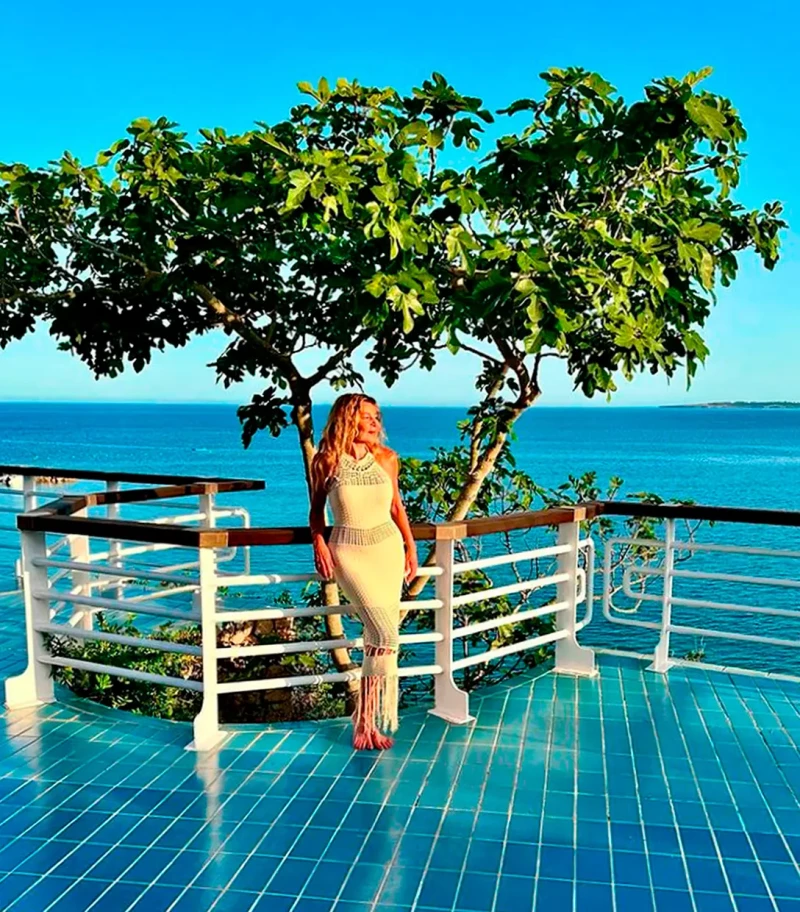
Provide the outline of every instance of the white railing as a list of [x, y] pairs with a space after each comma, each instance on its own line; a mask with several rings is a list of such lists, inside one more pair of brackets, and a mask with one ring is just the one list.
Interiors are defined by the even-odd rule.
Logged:
[[[26, 671], [7, 682], [7, 704], [12, 707], [54, 700], [52, 665], [202, 692], [202, 706], [194, 722], [194, 749], [209, 749], [226, 737], [219, 727], [219, 695], [358, 680], [360, 670], [219, 682], [218, 663], [227, 659], [363, 648], [361, 636], [259, 645], [219, 645], [219, 625], [223, 623], [356, 614], [355, 606], [227, 608], [219, 590], [267, 590], [277, 584], [308, 582], [319, 578], [313, 573], [221, 573], [218, 565], [229, 549], [197, 548], [195, 560], [178, 566], [194, 571], [189, 578], [176, 572], [176, 567], [127, 568], [126, 559], [147, 549], [167, 548], [171, 545], [112, 542], [102, 551], [92, 551], [87, 537], [73, 535], [69, 560], [48, 552], [44, 532], [22, 532], [22, 565], [29, 661]], [[435, 597], [401, 602], [401, 611], [434, 611], [433, 630], [401, 634], [400, 646], [432, 644], [436, 655], [429, 665], [400, 665], [400, 676], [434, 676], [434, 703], [431, 713], [456, 724], [470, 721], [468, 693], [459, 687], [454, 676], [465, 668], [555, 643], [555, 671], [592, 676], [595, 672], [594, 652], [577, 644], [576, 633], [591, 617], [594, 546], [590, 539], [579, 540], [579, 522], [560, 524], [557, 545], [468, 561], [456, 561], [454, 539], [437, 540], [434, 565], [421, 567], [418, 574], [434, 579]], [[202, 680], [191, 680], [54, 655], [47, 650], [48, 637], [59, 635], [190, 655], [201, 659]], [[98, 611], [115, 611], [179, 621], [200, 627], [200, 645], [195, 646], [92, 629], [91, 615]], [[469, 571], [544, 560], [556, 563], [552, 572], [462, 595], [455, 595], [457, 577]], [[553, 630], [503, 647], [465, 655], [463, 645], [466, 637], [536, 618], [553, 618]], [[458, 619], [474, 606], [509, 596], [521, 596], [521, 605], [515, 612], [459, 626]], [[199, 510], [180, 519], [200, 519], [203, 528], [213, 528], [219, 516], [243, 516], [241, 512], [215, 509], [213, 495], [201, 495]], [[173, 588], [153, 593], [127, 595], [130, 588], [144, 582], [169, 583]], [[528, 608], [527, 595], [554, 590], [547, 603]], [[192, 594], [190, 607], [170, 603], [170, 596]], [[58, 621], [64, 605], [73, 611], [67, 623]], [[578, 620], [578, 605], [586, 604], [585, 618]]]
[[[606, 541], [603, 574], [603, 615], [611, 623], [659, 631], [659, 638], [653, 654], [652, 670], [664, 673], [676, 662], [670, 651], [672, 634], [738, 641], [771, 646], [800, 648], [800, 637], [773, 637], [747, 632], [674, 623], [673, 609], [692, 609], [713, 612], [717, 611], [800, 620], [800, 609], [773, 607], [675, 595], [676, 584], [681, 580], [700, 582], [720, 582], [787, 590], [800, 590], [800, 579], [698, 570], [680, 569], [676, 562], [680, 555], [715, 554], [740, 555], [793, 561], [800, 558], [800, 551], [679, 540], [676, 536], [674, 520], [666, 520], [664, 539], [652, 539], [616, 537]], [[617, 546], [633, 549], [646, 549], [649, 553], [646, 561], [635, 560], [622, 567], [622, 579], [618, 591], [635, 604], [632, 608], [619, 608], [614, 602], [615, 570], [614, 557]], [[636, 617], [639, 607], [646, 604], [660, 605], [660, 619], [648, 620]], [[661, 580], [661, 592], [653, 593], [646, 592], [646, 581], [649, 577]], [[653, 565], [653, 551], [658, 552], [660, 564]]]

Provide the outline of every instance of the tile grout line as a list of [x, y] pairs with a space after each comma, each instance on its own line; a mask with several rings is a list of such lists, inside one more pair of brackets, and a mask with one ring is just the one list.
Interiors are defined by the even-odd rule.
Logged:
[[[679, 849], [692, 907], [697, 912], [697, 908], [692, 891], [690, 872], [683, 843], [682, 837], [667, 773], [657, 725], [647, 688], [647, 683], [642, 677], [644, 700], [653, 731], [658, 751], [658, 756], [662, 777], [667, 793], [669, 806], [672, 818], [674, 830]], [[649, 847], [646, 841], [645, 848], [647, 852]], [[668, 690], [665, 680], [664, 687]]]
[[[647, 871], [651, 898], [654, 909], [656, 907], [655, 886], [653, 878], [643, 813], [640, 790], [639, 773], [636, 763], [635, 750], [630, 721], [630, 715], [628, 709], [628, 703], [622, 678], [621, 669], [618, 678], [627, 738], [630, 752], [635, 794], [643, 845], [645, 849], [645, 860]], [[643, 698], [645, 686], [643, 679], [641, 682]], [[660, 748], [657, 743], [654, 735], [654, 741], [660, 753]]]
[[600, 724], [601, 750], [604, 780], [604, 794], [606, 813], [606, 823], [611, 881], [612, 912], [617, 912], [617, 905], [615, 875], [615, 866], [613, 848], [613, 839], [611, 825], [608, 767], [606, 747], [606, 740], [603, 686], [603, 675], [602, 670], [598, 680], [598, 701]]
[[555, 723], [555, 708], [557, 701], [557, 689], [554, 683], [550, 708], [548, 732], [545, 751], [545, 763], [542, 790], [542, 811], [539, 823], [539, 829], [534, 877], [534, 888], [532, 900], [532, 909], [536, 910], [541, 865], [542, 843], [544, 831], [545, 807], [550, 768], [552, 746]]
[[[480, 791], [478, 795], [471, 828], [469, 834], [467, 848], [459, 873], [451, 909], [456, 910], [458, 903], [458, 899], [468, 862], [470, 846], [480, 810], [487, 787], [487, 781], [489, 777], [493, 758], [495, 753], [500, 729], [500, 723], [497, 724], [492, 741], [489, 760], [486, 769], [486, 773], [482, 781]], [[463, 770], [475, 730], [478, 726], [476, 721], [461, 767], [459, 773]], [[503, 710], [507, 707], [509, 696], [505, 693], [503, 703]], [[454, 779], [453, 792], [457, 786], [458, 776]], [[446, 814], [446, 810], [442, 817], [442, 824]], [[435, 838], [431, 851], [433, 852], [435, 844]], [[452, 800], [452, 791], [448, 800]]]
[[[694, 689], [691, 683], [687, 680], [689, 692], [690, 692], [704, 731], [722, 772], [723, 780], [734, 807], [741, 817], [741, 812], [736, 797], [731, 788], [729, 779], [725, 776], [721, 758], [716, 745], [711, 737]], [[752, 852], [760, 875], [774, 910], [778, 908], [771, 886], [764, 874], [760, 859], [751, 838], [749, 831], [743, 825], [743, 832]], [[729, 727], [733, 731], [729, 716], [723, 705], [719, 702]], [[711, 686], [712, 693], [717, 697], [715, 689]], [[723, 868], [725, 867], [725, 860], [721, 859]]]
[[[512, 801], [510, 802], [502, 844], [497, 882], [492, 900], [491, 912], [495, 912], [499, 895], [500, 883], [503, 876], [503, 868], [511, 827], [511, 823], [522, 762], [525, 755], [525, 748], [530, 722], [530, 714], [535, 692], [535, 679], [531, 684], [525, 706], [525, 715], [520, 738], [520, 743], [517, 753], [512, 786]], [[543, 806], [539, 812], [541, 817]]]

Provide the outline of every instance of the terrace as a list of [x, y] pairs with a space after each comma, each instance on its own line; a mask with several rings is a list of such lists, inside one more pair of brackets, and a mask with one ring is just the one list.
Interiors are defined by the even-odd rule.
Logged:
[[[800, 513], [603, 503], [414, 529], [418, 540], [435, 546], [429, 588], [412, 606], [433, 613], [434, 623], [402, 637], [418, 664], [403, 663], [406, 678], [434, 680], [429, 704], [404, 712], [396, 745], [383, 755], [353, 753], [348, 720], [233, 726], [218, 723], [219, 696], [235, 690], [275, 689], [343, 680], [350, 672], [220, 683], [217, 668], [237, 648], [239, 657], [360, 647], [359, 638], [245, 647], [222, 646], [217, 625], [234, 620], [288, 618], [327, 609], [265, 606], [277, 584], [303, 584], [314, 574], [269, 570], [270, 559], [300, 550], [294, 570], [309, 560], [307, 529], [251, 529], [249, 511], [227, 501], [263, 486], [253, 481], [120, 475], [5, 466], [0, 472], [24, 478], [20, 491], [4, 490], [21, 532], [25, 607], [14, 593], [0, 599], [0, 619], [7, 643], [0, 670], [6, 683], [0, 763], [1, 907], [16, 910], [261, 910], [294, 912], [592, 910], [797, 911], [800, 907], [800, 682], [788, 674], [765, 672], [754, 651], [783, 656], [800, 643], [793, 597], [800, 584], [784, 571], [800, 554], [785, 546]], [[125, 636], [96, 629], [97, 611], [177, 620], [200, 630], [200, 646], [186, 645], [202, 661], [202, 681], [167, 678], [123, 667], [84, 663], [88, 671], [142, 678], [157, 686], [187, 686], [202, 694], [202, 707], [193, 725], [134, 716], [72, 697], [49, 677], [53, 665], [81, 665], [52, 652], [50, 634], [125, 644]], [[485, 653], [463, 650], [471, 631], [507, 629], [507, 614], [463, 625], [463, 607], [522, 593], [533, 594], [512, 620], [552, 619], [549, 629]], [[465, 668], [550, 648], [551, 660], [501, 685], [462, 690]], [[605, 538], [601, 562], [584, 524], [593, 518], [627, 516], [654, 512], [660, 523], [656, 539]], [[740, 647], [748, 669], [681, 660], [675, 641], [700, 635]], [[467, 560], [459, 545], [511, 530], [534, 536], [533, 546]], [[481, 592], [460, 592], [456, 580], [476, 567], [525, 570]], [[44, 493], [34, 480], [43, 474], [75, 478], [95, 492]], [[686, 521], [714, 520], [713, 539], [679, 536]], [[766, 588], [780, 604], [765, 606], [749, 596]], [[764, 530], [780, 530], [779, 548]]]

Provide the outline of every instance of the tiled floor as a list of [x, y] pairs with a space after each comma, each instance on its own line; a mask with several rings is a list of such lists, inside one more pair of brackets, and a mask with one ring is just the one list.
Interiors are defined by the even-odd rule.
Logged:
[[[800, 686], [773, 680], [675, 668], [665, 680], [632, 661], [604, 659], [599, 680], [579, 680], [547, 674], [474, 701], [477, 724], [453, 728], [421, 712], [405, 716], [396, 748], [382, 756], [353, 754], [346, 723], [304, 724], [288, 730], [239, 731], [218, 751], [206, 756], [187, 753], [188, 727], [106, 712], [76, 703], [3, 714], [0, 750], [0, 907], [18, 912], [109, 910], [220, 912], [399, 912], [413, 909], [470, 912], [684, 912], [800, 912]], [[8, 657], [22, 654], [15, 610], [2, 614]], [[12, 673], [19, 660], [6, 659], [2, 674]]]

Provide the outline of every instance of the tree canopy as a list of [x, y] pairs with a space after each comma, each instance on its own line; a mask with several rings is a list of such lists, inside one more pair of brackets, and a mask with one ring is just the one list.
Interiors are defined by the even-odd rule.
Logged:
[[[714, 301], [714, 289], [735, 279], [738, 253], [751, 248], [771, 270], [778, 257], [781, 206], [775, 202], [750, 212], [734, 201], [746, 131], [730, 101], [699, 88], [708, 71], [655, 81], [630, 105], [599, 75], [572, 68], [544, 73], [544, 98], [518, 100], [500, 112], [512, 129], [486, 155], [480, 148], [480, 133], [494, 119], [478, 98], [461, 95], [438, 73], [409, 95], [346, 81], [299, 85], [306, 97], [285, 121], [233, 135], [217, 127], [193, 142], [168, 119], [138, 120], [90, 166], [67, 153], [44, 168], [10, 163], [0, 166], [0, 346], [23, 336], [41, 321], [98, 375], [116, 375], [127, 362], [140, 371], [156, 349], [184, 345], [191, 336], [221, 327], [230, 340], [212, 366], [225, 385], [251, 374], [264, 380], [264, 391], [241, 410], [246, 443], [260, 427], [277, 434], [288, 423], [284, 405], [307, 409], [315, 384], [359, 385], [352, 354], [366, 344], [370, 364], [389, 385], [412, 363], [431, 368], [441, 347], [471, 350], [484, 361], [477, 385], [487, 394], [481, 420], [505, 427], [539, 395], [538, 367], [544, 357], [562, 358], [576, 385], [588, 395], [615, 390], [615, 377], [645, 370], [672, 375], [682, 366], [690, 379], [708, 352], [701, 333]], [[301, 375], [295, 357], [314, 346], [326, 353], [314, 373]]]

